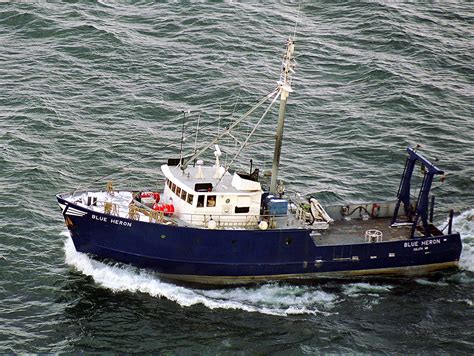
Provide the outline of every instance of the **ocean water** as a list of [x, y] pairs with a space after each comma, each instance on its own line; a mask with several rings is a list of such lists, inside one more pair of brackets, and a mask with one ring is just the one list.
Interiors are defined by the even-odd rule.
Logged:
[[[474, 5], [470, 3], [405, 4], [384, 2], [348, 3], [303, 2], [299, 4], [245, 3], [222, 3], [86, 2], [71, 1], [58, 3], [0, 1], [0, 352], [138, 352], [180, 354], [313, 354], [317, 353], [474, 354]], [[296, 34], [296, 74], [288, 105], [280, 175], [288, 190], [318, 195], [323, 203], [394, 199], [403, 167], [405, 146], [417, 145], [446, 172], [446, 182], [436, 181], [433, 190], [438, 203], [437, 223], [444, 226], [449, 208], [456, 210], [455, 227], [464, 236], [460, 269], [412, 279], [323, 280], [309, 284], [269, 283], [250, 287], [202, 289], [163, 282], [150, 271], [119, 264], [103, 264], [75, 251], [55, 200], [55, 194], [82, 187], [101, 188], [111, 178], [117, 187], [161, 187], [160, 163], [179, 154], [182, 120], [185, 111], [185, 149], [192, 152], [195, 142], [201, 144], [276, 86], [286, 37]], [[276, 107], [263, 123], [254, 143], [244, 151], [236, 167], [247, 168], [250, 157], [262, 169], [269, 169], [277, 112]], [[236, 148], [232, 140], [220, 141], [225, 160], [230, 161]], [[241, 138], [254, 127], [248, 125], [238, 133]], [[194, 134], [198, 117], [201, 127], [197, 140]]]

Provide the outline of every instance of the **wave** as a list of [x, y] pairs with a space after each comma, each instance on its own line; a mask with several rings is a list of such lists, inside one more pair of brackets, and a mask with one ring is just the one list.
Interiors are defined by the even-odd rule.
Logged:
[[363, 282], [358, 283], [354, 283], [344, 286], [343, 293], [351, 297], [357, 297], [363, 294], [375, 295], [379, 296], [382, 293], [388, 292], [394, 287], [390, 285], [379, 285]]
[[[343, 301], [344, 297], [354, 298], [377, 297], [377, 304], [384, 294], [390, 293], [394, 286], [389, 284], [375, 284], [366, 282], [342, 284], [342, 294], [337, 291], [328, 292], [318, 285], [297, 285], [270, 283], [249, 287], [221, 288], [206, 290], [175, 285], [161, 280], [157, 275], [150, 271], [119, 263], [110, 264], [92, 259], [88, 255], [76, 251], [72, 240], [68, 232], [64, 231], [62, 235], [67, 237], [64, 241], [65, 259], [66, 263], [85, 275], [90, 276], [100, 286], [116, 292], [144, 293], [153, 297], [164, 298], [175, 302], [183, 307], [189, 307], [201, 304], [210, 309], [231, 309], [280, 316], [299, 315], [321, 315], [328, 316], [337, 313], [336, 306]], [[462, 269], [474, 272], [474, 208], [463, 213], [454, 218], [454, 227], [463, 236], [463, 251], [460, 263]], [[420, 284], [426, 284], [431, 283], [438, 284], [421, 278], [416, 280]]]
[[318, 286], [302, 286], [271, 283], [250, 287], [224, 288], [205, 290], [184, 287], [161, 281], [156, 275], [148, 271], [117, 263], [113, 265], [97, 261], [84, 254], [76, 251], [68, 232], [61, 234], [68, 237], [64, 243], [66, 263], [85, 275], [92, 277], [98, 285], [116, 292], [120, 292], [145, 293], [153, 297], [164, 298], [175, 302], [183, 307], [189, 307], [200, 304], [210, 309], [231, 309], [280, 316], [284, 316], [300, 314], [315, 315], [332, 315], [331, 311], [339, 301], [336, 294], [325, 292]]
[[453, 225], [456, 231], [458, 231], [461, 235], [463, 243], [463, 250], [461, 256], [460, 263], [460, 267], [471, 272], [474, 272], [474, 207], [456, 216], [453, 220]]

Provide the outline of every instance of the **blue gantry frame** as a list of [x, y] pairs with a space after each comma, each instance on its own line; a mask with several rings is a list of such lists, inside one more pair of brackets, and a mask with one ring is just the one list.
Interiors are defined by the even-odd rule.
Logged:
[[[413, 238], [419, 219], [421, 219], [425, 236], [429, 236], [430, 232], [428, 224], [428, 213], [429, 195], [434, 176], [444, 174], [444, 172], [438, 168], [427, 159], [411, 147], [407, 147], [408, 156], [407, 159], [397, 195], [397, 202], [391, 224], [396, 222], [401, 202], [403, 201], [405, 213], [408, 219], [408, 221], [413, 223], [412, 227], [411, 236]], [[410, 203], [410, 197], [411, 181], [415, 165], [418, 160], [425, 168], [425, 174], [422, 183], [415, 210], [414, 211]], [[415, 216], [413, 220], [413, 215]]]

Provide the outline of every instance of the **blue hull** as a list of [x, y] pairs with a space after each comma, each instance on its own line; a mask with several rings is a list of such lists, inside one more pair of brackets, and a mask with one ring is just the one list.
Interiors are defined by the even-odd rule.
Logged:
[[[428, 238], [422, 238], [374, 243], [365, 243], [316, 246], [310, 235], [311, 231], [306, 229], [248, 230], [214, 230], [141, 222], [95, 212], [69, 202], [58, 196], [58, 202], [66, 206], [63, 213], [77, 251], [94, 255], [100, 258], [107, 258], [145, 268], [149, 268], [168, 278], [200, 283], [223, 284], [244, 283], [265, 280], [318, 278], [325, 276], [381, 274], [419, 273], [456, 266], [463, 248], [459, 233]], [[68, 215], [66, 210], [72, 207], [81, 214]]]

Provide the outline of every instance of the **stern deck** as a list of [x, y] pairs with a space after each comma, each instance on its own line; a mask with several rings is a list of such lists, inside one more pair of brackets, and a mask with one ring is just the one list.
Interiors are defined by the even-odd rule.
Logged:
[[394, 227], [390, 227], [390, 222], [391, 218], [387, 217], [382, 217], [380, 218], [371, 218], [367, 220], [358, 219], [344, 220], [345, 219], [337, 221], [330, 225], [329, 230], [318, 231], [319, 234], [312, 234], [313, 239], [317, 245], [331, 245], [346, 244], [363, 243], [367, 242], [365, 236], [367, 230], [377, 230], [382, 232], [382, 237], [381, 242], [387, 241], [404, 240], [409, 239], [411, 230], [411, 225], [406, 225]]

